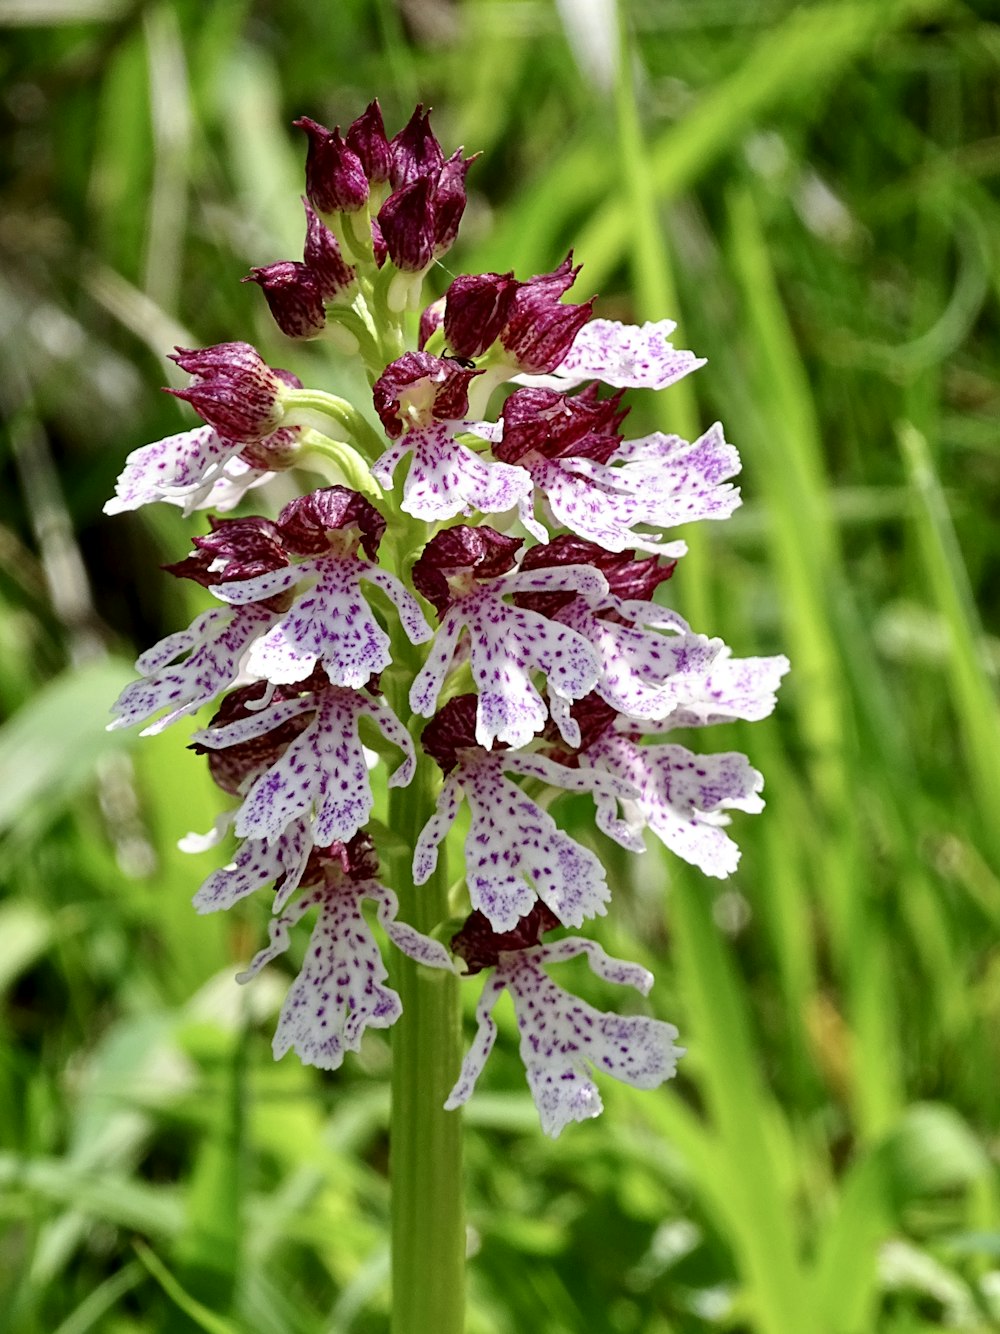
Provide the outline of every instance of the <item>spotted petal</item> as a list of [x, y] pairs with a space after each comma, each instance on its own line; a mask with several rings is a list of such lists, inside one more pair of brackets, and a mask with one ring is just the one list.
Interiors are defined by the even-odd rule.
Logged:
[[[125, 687], [112, 709], [115, 717], [107, 730], [114, 730], [142, 722], [166, 707], [167, 713], [142, 731], [142, 735], [155, 735], [181, 717], [193, 713], [234, 683], [243, 669], [249, 645], [274, 621], [274, 613], [260, 607], [252, 606], [238, 609], [214, 608], [197, 617], [188, 630], [169, 636], [140, 657], [136, 665], [143, 677]], [[174, 659], [186, 651], [188, 656], [171, 667]]]
[[217, 870], [206, 879], [194, 897], [194, 906], [199, 913], [208, 913], [228, 908], [266, 884], [281, 879], [281, 888], [275, 900], [275, 910], [279, 910], [298, 886], [313, 845], [309, 835], [307, 821], [292, 822], [280, 835], [271, 839], [247, 839], [241, 844], [232, 863]]
[[636, 326], [605, 319], [592, 319], [581, 328], [565, 358], [549, 377], [534, 377], [531, 382], [566, 389], [594, 379], [614, 387], [664, 388], [705, 364], [705, 359], [696, 357], [692, 352], [674, 348], [668, 338], [676, 326], [675, 321], [665, 320]]
[[[512, 757], [506, 752], [464, 757], [449, 777], [437, 813], [421, 835], [418, 845], [421, 873], [431, 859], [430, 849], [442, 839], [457, 810], [457, 787], [462, 789], [470, 805], [471, 823], [465, 842], [466, 879], [473, 907], [483, 912], [496, 932], [512, 930], [540, 897], [565, 924], [579, 926], [587, 918], [603, 914], [609, 895], [604, 869], [597, 857], [560, 830], [553, 819], [502, 773]], [[600, 800], [615, 800], [606, 791]], [[578, 786], [591, 787], [583, 778]]]
[[379, 950], [360, 907], [365, 898], [377, 901], [379, 921], [397, 946], [421, 962], [435, 967], [451, 969], [450, 959], [441, 945], [395, 919], [399, 904], [394, 894], [374, 880], [329, 882], [305, 891], [289, 909], [268, 925], [272, 944], [258, 953], [238, 981], [248, 982], [260, 969], [288, 948], [289, 931], [314, 904], [321, 908], [301, 969], [284, 1002], [272, 1046], [276, 1060], [293, 1048], [304, 1064], [332, 1070], [339, 1067], [347, 1050], [358, 1051], [366, 1028], [385, 1028], [394, 1023], [403, 1010], [397, 994], [383, 984], [388, 975]]
[[388, 740], [404, 751], [404, 761], [390, 778], [390, 785], [406, 785], [412, 776], [415, 760], [410, 736], [386, 704], [345, 688], [330, 687], [315, 697], [274, 705], [252, 718], [196, 734], [195, 740], [215, 749], [264, 733], [304, 709], [314, 708], [317, 716], [289, 745], [280, 759], [254, 781], [237, 815], [236, 832], [241, 837], [274, 838], [292, 822], [314, 813], [313, 842], [323, 848], [336, 841], [347, 843], [367, 821], [373, 805], [367, 762], [358, 733], [358, 720], [364, 713], [372, 717]]
[[676, 744], [641, 746], [623, 736], [607, 733], [584, 752], [587, 761], [632, 783], [639, 793], [634, 804], [634, 823], [637, 828], [647, 825], [669, 849], [710, 876], [725, 878], [735, 870], [741, 853], [721, 827], [729, 822], [726, 809], [738, 809], [755, 814], [765, 805], [759, 794], [764, 780], [741, 753], [697, 755]]
[[587, 458], [569, 458], [564, 466], [573, 473], [635, 500], [635, 521], [664, 528], [699, 520], [729, 518], [741, 502], [740, 491], [727, 480], [740, 472], [740, 458], [735, 448], [726, 442], [721, 425], [717, 423], [691, 444], [680, 437], [658, 433], [623, 443], [607, 465]]
[[192, 430], [170, 436], [143, 446], [127, 455], [125, 468], [117, 480], [115, 496], [104, 504], [104, 513], [113, 514], [134, 510], [152, 502], [163, 501], [182, 505], [186, 514], [205, 505], [214, 485], [224, 477], [223, 466], [244, 447], [242, 442], [223, 439], [212, 427], [202, 426]]
[[785, 656], [732, 658], [727, 647], [702, 675], [696, 679], [668, 715], [660, 720], [643, 721], [636, 730], [646, 733], [663, 733], [677, 728], [700, 727], [726, 722], [736, 718], [751, 721], [761, 720], [772, 713], [776, 703], [775, 693], [782, 677], [789, 669], [789, 661]]
[[488, 461], [454, 438], [454, 424], [436, 423], [432, 426], [408, 432], [402, 441], [391, 446], [372, 467], [373, 474], [386, 490], [390, 488], [392, 473], [406, 449], [412, 450], [412, 458], [403, 490], [402, 510], [419, 518], [435, 521], [476, 513], [498, 513], [513, 508], [531, 491], [531, 477], [521, 468], [500, 462]]
[[[595, 542], [612, 553], [634, 548], [668, 557], [685, 555], [687, 548], [683, 541], [666, 542], [658, 535], [635, 531], [634, 525], [645, 522], [642, 506], [635, 496], [619, 492], [614, 485], [614, 475], [605, 465], [593, 464], [586, 477], [575, 470], [585, 461], [575, 459], [548, 460], [539, 458], [530, 462], [529, 470], [556, 523], [583, 538]], [[528, 502], [521, 502], [521, 522], [535, 534], [539, 525], [531, 514]]]
[[601, 1012], [558, 987], [545, 972], [545, 965], [584, 953], [593, 970], [607, 980], [635, 986], [645, 994], [652, 979], [644, 969], [609, 957], [594, 942], [568, 939], [556, 943], [502, 954], [477, 1008], [478, 1032], [445, 1107], [456, 1107], [468, 1100], [495, 1040], [496, 1028], [490, 1012], [504, 987], [511, 992], [520, 1034], [520, 1054], [545, 1133], [556, 1138], [568, 1123], [588, 1119], [601, 1113], [602, 1103], [591, 1073], [593, 1068], [641, 1089], [655, 1088], [676, 1073], [676, 1061], [684, 1052], [674, 1044], [678, 1033], [673, 1025], [643, 1016], [621, 1016]]

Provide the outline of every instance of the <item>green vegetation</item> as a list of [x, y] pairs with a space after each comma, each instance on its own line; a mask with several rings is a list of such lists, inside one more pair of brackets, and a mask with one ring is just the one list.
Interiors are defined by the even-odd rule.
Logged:
[[[391, 128], [429, 101], [441, 141], [483, 151], [451, 271], [546, 271], [573, 245], [602, 314], [628, 319], [677, 317], [679, 342], [710, 358], [698, 375], [660, 396], [634, 394], [633, 430], [692, 430], [720, 417], [744, 457], [744, 505], [732, 522], [699, 531], [669, 590], [688, 617], [744, 653], [787, 651], [794, 665], [773, 720], [704, 738], [703, 745], [745, 749], [767, 778], [765, 814], [735, 819], [744, 860], [731, 882], [710, 882], [657, 850], [631, 861], [606, 843], [616, 909], [595, 931], [609, 950], [654, 969], [653, 1012], [678, 1024], [688, 1049], [678, 1080], [653, 1094], [605, 1084], [607, 1114], [550, 1142], [538, 1131], [505, 1002], [497, 1051], [466, 1116], [470, 1334], [913, 1334], [1000, 1329], [1000, 763], [997, 497], [1000, 493], [1000, 23], [991, 4], [888, 0], [650, 0], [622, 6], [628, 58], [615, 62], [613, 34], [586, 46], [582, 4], [544, 0], [341, 0], [334, 6], [291, 0], [0, 0], [3, 142], [0, 291], [0, 840], [0, 1327], [14, 1334], [377, 1334], [387, 1328], [389, 1043], [379, 1034], [334, 1077], [271, 1059], [269, 1041], [286, 976], [278, 966], [242, 990], [231, 979], [265, 935], [266, 895], [221, 920], [195, 917], [189, 899], [213, 860], [176, 851], [177, 837], [209, 826], [222, 802], [179, 728], [147, 741], [102, 729], [137, 650], [186, 622], [207, 600], [158, 571], [206, 521], [159, 506], [111, 521], [100, 514], [127, 451], [191, 423], [166, 395], [169, 347], [247, 338], [267, 359], [346, 396], [363, 394], [316, 345], [291, 345], [274, 329], [246, 268], [299, 254], [302, 143], [289, 123], [299, 113], [345, 124], [377, 93]], [[597, 1004], [603, 984], [569, 964], [566, 976]], [[585, 831], [591, 810], [565, 798], [564, 817]]]

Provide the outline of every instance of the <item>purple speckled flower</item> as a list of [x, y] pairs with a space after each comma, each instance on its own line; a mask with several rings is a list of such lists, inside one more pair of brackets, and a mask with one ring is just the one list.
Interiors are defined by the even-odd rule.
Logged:
[[[104, 503], [104, 513], [111, 515], [135, 510], [149, 503], [164, 502], [179, 506], [186, 517], [196, 510], [211, 508], [221, 511], [232, 509], [249, 489], [267, 480], [269, 472], [247, 465], [239, 456], [245, 448], [243, 442], [223, 439], [212, 427], [202, 426], [140, 447], [127, 455], [126, 464], [116, 483], [115, 496]], [[281, 428], [270, 440], [288, 447], [297, 433], [291, 429]]]
[[414, 883], [425, 884], [436, 866], [439, 845], [456, 819], [463, 796], [471, 810], [471, 825], [465, 841], [466, 880], [473, 907], [481, 911], [497, 931], [509, 931], [540, 899], [566, 924], [578, 926], [586, 919], [604, 913], [609, 894], [604, 868], [596, 856], [558, 829], [553, 819], [504, 775], [526, 775], [563, 790], [590, 792], [598, 803], [602, 830], [634, 850], [638, 845], [626, 825], [615, 817], [615, 802], [636, 794], [631, 784], [588, 769], [569, 769], [541, 755], [504, 749], [488, 752], [476, 745], [473, 733], [476, 705], [474, 695], [454, 698], [428, 728], [430, 753], [441, 750], [435, 730], [448, 732], [454, 759], [438, 797], [436, 811], [419, 836], [414, 855]]
[[493, 972], [487, 979], [476, 1011], [477, 1033], [445, 1106], [454, 1109], [468, 1101], [496, 1040], [497, 1028], [491, 1012], [505, 989], [512, 995], [520, 1036], [520, 1053], [544, 1132], [556, 1138], [568, 1124], [599, 1116], [603, 1106], [591, 1071], [606, 1074], [640, 1089], [653, 1089], [676, 1074], [676, 1061], [685, 1051], [674, 1044], [679, 1032], [672, 1024], [644, 1016], [623, 1016], [601, 1012], [557, 986], [546, 973], [546, 966], [583, 955], [594, 973], [604, 981], [633, 988], [646, 996], [654, 979], [642, 966], [612, 958], [594, 941], [569, 937], [556, 942], [499, 951]]
[[389, 367], [373, 388], [374, 403], [389, 436], [399, 438], [372, 464], [372, 474], [385, 490], [390, 490], [398, 464], [408, 453], [412, 456], [403, 489], [402, 510], [419, 518], [437, 521], [463, 514], [503, 512], [524, 502], [532, 487], [531, 477], [522, 469], [487, 459], [455, 438], [464, 431], [476, 435], [481, 424], [464, 420], [468, 409], [468, 385], [481, 372], [461, 367], [452, 359], [435, 357], [425, 353], [409, 353]]
[[284, 510], [276, 525], [291, 552], [325, 551], [253, 578], [221, 583], [212, 589], [220, 599], [239, 606], [271, 600], [304, 583], [309, 586], [252, 645], [245, 666], [250, 673], [279, 684], [304, 680], [321, 662], [332, 684], [359, 688], [391, 663], [390, 636], [381, 628], [359, 586], [363, 580], [378, 586], [395, 605], [405, 632], [413, 644], [423, 642], [433, 634], [418, 604], [395, 574], [354, 554], [360, 541], [373, 556], [385, 521], [362, 496], [344, 487], [332, 487], [293, 502]]
[[[331, 354], [330, 385], [371, 384], [371, 401], [359, 405], [271, 366], [244, 341], [175, 353], [193, 382], [180, 391], [207, 423], [129, 454], [108, 514], [163, 500], [184, 510], [227, 509], [268, 478], [303, 465], [329, 482], [272, 510], [242, 518], [212, 519], [187, 556], [164, 568], [201, 586], [216, 604], [138, 658], [138, 677], [114, 704], [112, 729], [137, 724], [149, 734], [215, 700], [215, 716], [191, 741], [230, 803], [208, 833], [183, 840], [188, 851], [236, 843], [229, 862], [206, 878], [193, 900], [199, 914], [220, 911], [271, 888], [270, 941], [239, 979], [246, 981], [288, 948], [293, 927], [315, 908], [313, 933], [273, 1035], [276, 1058], [293, 1049], [304, 1063], [335, 1070], [368, 1028], [386, 1028], [401, 1015], [401, 997], [387, 987], [379, 934], [428, 967], [453, 970], [452, 955], [485, 977], [476, 1036], [446, 1106], [467, 1101], [497, 1035], [491, 1008], [505, 988], [512, 996], [529, 1085], [548, 1135], [600, 1112], [599, 1074], [651, 1089], [675, 1073], [677, 1030], [653, 1017], [604, 1014], [556, 986], [547, 967], [582, 954], [602, 980], [648, 992], [651, 975], [580, 938], [542, 939], [606, 913], [612, 892], [597, 849], [606, 837], [631, 852], [646, 851], [645, 829], [711, 877], [731, 875], [740, 853], [727, 831], [732, 811], [760, 811], [763, 779], [742, 753], [698, 754], [677, 742], [678, 731], [770, 714], [786, 658], [738, 658], [665, 605], [663, 585], [687, 548], [669, 532], [684, 523], [727, 518], [740, 502], [738, 454], [717, 422], [694, 441], [661, 432], [626, 440], [627, 389], [662, 390], [705, 363], [671, 343], [672, 321], [631, 325], [593, 316], [594, 300], [567, 300], [580, 272], [571, 253], [552, 270], [519, 280], [512, 271], [457, 276], [429, 306], [424, 279], [454, 240], [467, 203], [466, 178], [473, 157], [443, 151], [422, 104], [390, 140], [376, 100], [342, 133], [304, 117], [306, 231], [302, 259], [252, 268], [280, 330], [292, 338], [322, 340], [302, 365]], [[464, 891], [471, 914], [446, 948], [397, 919], [446, 900], [440, 849], [462, 817], [463, 864], [447, 898]], [[558, 823], [561, 793], [590, 798], [597, 834], [577, 842]], [[412, 782], [420, 717], [422, 748], [443, 772], [442, 786]], [[396, 840], [386, 886], [371, 838]], [[416, 350], [408, 337], [410, 316], [420, 315]]]
[[740, 855], [738, 846], [723, 830], [729, 822], [729, 808], [757, 814], [765, 806], [760, 794], [764, 777], [740, 753], [696, 754], [677, 744], [641, 745], [626, 736], [607, 732], [583, 753], [582, 759], [598, 770], [629, 782], [639, 795], [625, 804], [626, 817], [636, 832], [646, 826], [673, 852], [714, 878], [726, 878], [735, 871]]
[[[548, 692], [571, 701], [593, 689], [601, 669], [593, 650], [579, 633], [529, 609], [509, 606], [504, 597], [518, 593], [569, 591], [587, 597], [603, 597], [608, 587], [601, 572], [583, 565], [533, 571], [517, 571], [486, 578], [471, 551], [474, 536], [480, 539], [493, 530], [459, 527], [442, 532], [429, 543], [412, 571], [415, 587], [444, 610], [441, 626], [410, 692], [410, 706], [418, 715], [431, 716], [463, 633], [468, 636], [471, 672], [479, 693], [476, 739], [485, 748], [500, 740], [514, 746], [524, 746], [545, 725], [546, 706], [531, 677], [535, 672], [545, 675]], [[455, 535], [468, 538], [469, 552], [459, 551]]]
[[[388, 974], [361, 906], [366, 899], [376, 903], [379, 927], [402, 952], [427, 966], [451, 971], [452, 965], [444, 946], [397, 919], [399, 906], [396, 894], [371, 875], [363, 875], [372, 858], [365, 856], [357, 868], [350, 848], [346, 870], [340, 857], [330, 857], [317, 864], [317, 880], [305, 875], [306, 884], [295, 901], [269, 923], [270, 945], [258, 953], [237, 980], [246, 983], [265, 966], [288, 949], [291, 929], [315, 905], [319, 912], [301, 969], [284, 1002], [272, 1044], [275, 1060], [293, 1048], [303, 1063], [332, 1071], [340, 1066], [346, 1051], [358, 1051], [366, 1028], [388, 1028], [403, 1012], [398, 995], [384, 984]], [[362, 836], [367, 852], [371, 841]]]
[[332, 686], [313, 694], [272, 704], [239, 721], [194, 733], [194, 740], [208, 749], [219, 749], [257, 737], [304, 713], [313, 713], [312, 721], [288, 747], [282, 756], [253, 782], [237, 814], [234, 828], [238, 837], [275, 838], [294, 821], [312, 814], [312, 840], [318, 847], [347, 841], [368, 822], [373, 804], [369, 773], [358, 731], [360, 717], [370, 716], [388, 741], [403, 751], [404, 761], [389, 777], [389, 786], [406, 786], [412, 779], [415, 760], [411, 737], [385, 702], [353, 690]]

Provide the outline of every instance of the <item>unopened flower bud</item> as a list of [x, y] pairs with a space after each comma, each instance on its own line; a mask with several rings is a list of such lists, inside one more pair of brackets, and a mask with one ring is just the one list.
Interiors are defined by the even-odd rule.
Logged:
[[177, 349], [172, 359], [193, 377], [193, 383], [184, 390], [166, 390], [171, 394], [191, 403], [206, 422], [225, 438], [236, 441], [256, 442], [275, 432], [285, 415], [282, 403], [288, 382], [264, 361], [252, 346], [246, 343], [236, 342], [218, 345], [205, 349]]
[[306, 187], [308, 196], [315, 208], [324, 213], [355, 212], [364, 207], [368, 200], [369, 184], [361, 158], [343, 141], [338, 128], [331, 132], [310, 118], [303, 117], [292, 123], [307, 134], [309, 142], [306, 164]]
[[282, 332], [293, 338], [311, 339], [320, 335], [327, 324], [320, 281], [309, 266], [288, 260], [266, 266], [254, 268], [242, 281], [255, 281], [262, 289], [272, 315]]
[[314, 276], [321, 298], [325, 301], [331, 301], [356, 285], [356, 270], [343, 259], [337, 239], [305, 198], [304, 203], [307, 220], [307, 229], [303, 257], [307, 268]]
[[378, 101], [374, 99], [364, 113], [353, 122], [346, 133], [346, 144], [359, 158], [370, 185], [389, 180], [392, 158]]
[[518, 284], [512, 272], [505, 274], [488, 273], [480, 275], [458, 276], [449, 286], [446, 296], [444, 327], [447, 344], [455, 355], [470, 358], [479, 357], [499, 338], [511, 315]]
[[391, 164], [390, 179], [393, 190], [397, 191], [413, 182], [419, 177], [429, 174], [437, 175], [444, 163], [444, 156], [440, 145], [430, 128], [429, 121], [430, 112], [424, 112], [422, 104], [418, 104], [406, 126], [390, 142]]

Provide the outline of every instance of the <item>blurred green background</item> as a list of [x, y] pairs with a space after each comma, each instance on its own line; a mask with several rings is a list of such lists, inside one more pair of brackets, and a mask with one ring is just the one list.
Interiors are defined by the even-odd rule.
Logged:
[[[181, 727], [146, 742], [102, 728], [137, 651], [187, 621], [206, 601], [159, 571], [206, 522], [161, 505], [111, 520], [100, 514], [128, 450], [192, 423], [166, 395], [169, 347], [244, 338], [309, 382], [364, 394], [321, 350], [284, 341], [242, 276], [250, 266], [300, 254], [303, 141], [289, 124], [300, 113], [344, 125], [378, 94], [391, 134], [422, 99], [445, 146], [479, 150], [465, 225], [447, 269], [545, 271], [573, 245], [601, 314], [632, 320], [676, 316], [679, 343], [710, 358], [696, 377], [658, 396], [635, 394], [630, 428], [696, 431], [720, 417], [744, 457], [744, 505], [732, 522], [697, 532], [669, 591], [698, 629], [725, 636], [739, 654], [787, 651], [794, 665], [773, 720], [696, 737], [696, 746], [745, 749], [767, 777], [765, 814], [735, 819], [744, 860], [730, 882], [709, 881], [653, 850], [637, 861], [604, 844], [615, 887], [614, 912], [595, 932], [610, 950], [654, 968], [653, 1012], [678, 1024], [689, 1051], [676, 1082], [652, 1094], [604, 1084], [606, 1115], [546, 1141], [525, 1090], [511, 1011], [500, 1008], [501, 1040], [467, 1116], [471, 1334], [854, 1334], [1000, 1330], [1000, 881], [1000, 725], [996, 708], [1000, 423], [1000, 15], [993, 4], [760, 0], [585, 0], [212, 0], [0, 0], [0, 410], [0, 878], [0, 1328], [21, 1334], [378, 1331], [387, 1329], [387, 1042], [378, 1034], [333, 1077], [271, 1059], [268, 1044], [288, 970], [238, 990], [231, 978], [264, 937], [267, 895], [220, 920], [196, 918], [189, 899], [215, 858], [179, 854], [176, 838], [209, 827], [220, 804]], [[602, 1006], [618, 998], [570, 964], [562, 979]], [[567, 798], [559, 817], [584, 838], [593, 812]]]

